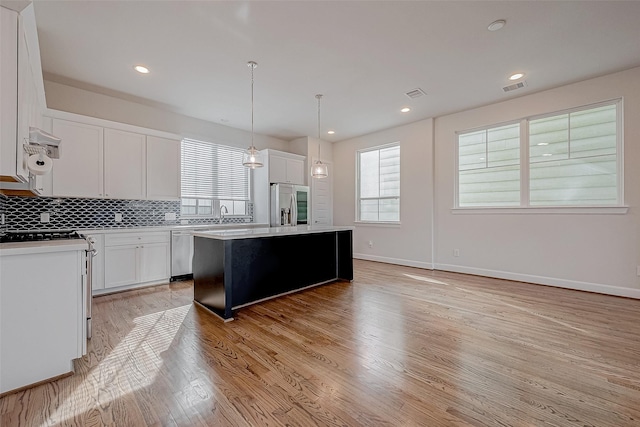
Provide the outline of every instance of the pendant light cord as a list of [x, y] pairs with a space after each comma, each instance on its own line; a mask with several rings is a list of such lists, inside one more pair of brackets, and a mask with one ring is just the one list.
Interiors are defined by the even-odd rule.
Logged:
[[258, 64], [252, 61], [248, 63], [251, 69], [251, 126], [252, 124], [251, 131], [251, 146], [254, 147], [254, 70], [257, 65]]
[[316, 97], [318, 100], [318, 159], [316, 160], [320, 161], [320, 147], [321, 143], [320, 136], [320, 105], [321, 99], [323, 95], [321, 94], [317, 94]]

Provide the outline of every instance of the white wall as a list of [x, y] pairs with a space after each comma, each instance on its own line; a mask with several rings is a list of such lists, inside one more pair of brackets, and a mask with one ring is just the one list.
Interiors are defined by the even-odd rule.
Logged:
[[[435, 122], [435, 227], [434, 231], [436, 268], [593, 291], [640, 298], [640, 281], [635, 269], [640, 263], [640, 239], [638, 213], [640, 192], [640, 68], [629, 70], [471, 110], [437, 118]], [[533, 115], [570, 108], [624, 96], [624, 109], [625, 202], [630, 208], [626, 215], [601, 214], [453, 214], [454, 195], [456, 131], [489, 125]], [[453, 249], [459, 249], [460, 257], [453, 257]]]
[[[354, 236], [354, 257], [359, 258], [427, 268], [432, 268], [432, 228], [433, 172], [432, 143], [433, 119], [428, 119], [414, 123], [335, 143], [332, 151], [335, 178], [334, 183], [334, 225], [355, 225]], [[356, 150], [400, 141], [401, 153], [401, 226], [392, 226], [355, 224], [356, 164]], [[367, 241], [373, 241], [373, 248], [368, 247]]]
[[[245, 148], [250, 145], [251, 133], [246, 131], [178, 114], [162, 109], [66, 85], [56, 82], [45, 80], [45, 91], [48, 108], [142, 127], [171, 133], [191, 138], [223, 143], [229, 145]], [[254, 139], [255, 144], [258, 149], [270, 148], [279, 150], [288, 151], [289, 142], [267, 136], [255, 134]]]

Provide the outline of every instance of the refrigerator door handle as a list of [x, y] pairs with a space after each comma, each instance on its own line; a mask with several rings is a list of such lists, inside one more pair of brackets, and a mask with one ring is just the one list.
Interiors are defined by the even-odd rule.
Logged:
[[291, 203], [290, 201], [291, 207], [291, 224], [289, 224], [293, 226], [297, 225], [297, 202], [295, 193], [295, 189], [294, 189], [291, 195]]

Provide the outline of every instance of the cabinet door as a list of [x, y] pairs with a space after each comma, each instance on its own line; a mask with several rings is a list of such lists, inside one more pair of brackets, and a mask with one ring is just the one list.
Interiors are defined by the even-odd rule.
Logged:
[[286, 158], [274, 155], [269, 155], [269, 177], [271, 183], [277, 182], [284, 183], [288, 182], [287, 179], [287, 160]]
[[0, 62], [0, 104], [0, 146], [0, 175], [11, 176], [16, 175], [17, 119], [18, 53], [17, 49], [18, 41], [18, 13], [0, 6], [0, 52], [2, 60]]
[[139, 262], [138, 250], [138, 246], [132, 245], [121, 246], [105, 247], [104, 256], [105, 254], [105, 278], [104, 287], [107, 288], [123, 286], [138, 283], [139, 281], [139, 270], [138, 266]]
[[54, 159], [52, 175], [54, 196], [87, 197], [102, 197], [103, 193], [103, 129], [100, 127], [57, 119], [53, 119], [53, 134], [62, 139], [60, 147], [60, 159]]
[[99, 290], [104, 289], [105, 285], [104, 264], [105, 264], [104, 243], [104, 235], [100, 234], [96, 234], [87, 236], [94, 239], [94, 247], [97, 251], [96, 255], [92, 258], [92, 290]]
[[145, 135], [105, 128], [104, 133], [104, 188], [105, 197], [124, 199], [144, 199], [146, 195], [146, 158], [145, 153], [146, 139]]
[[147, 193], [147, 199], [155, 199], [176, 200], [180, 198], [180, 162], [181, 158], [180, 145], [180, 141], [151, 136], [147, 136], [146, 159], [147, 173], [146, 171]]
[[287, 182], [293, 184], [300, 185], [304, 185], [304, 162], [299, 160], [287, 159], [286, 167], [287, 175]]
[[147, 243], [139, 247], [140, 260], [139, 264], [140, 270], [140, 282], [156, 281], [170, 278], [170, 243]]

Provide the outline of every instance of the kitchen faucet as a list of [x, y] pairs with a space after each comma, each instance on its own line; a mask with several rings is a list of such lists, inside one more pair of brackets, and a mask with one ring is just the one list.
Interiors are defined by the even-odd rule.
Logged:
[[[224, 217], [224, 213], [226, 213], [228, 214], [228, 210], [226, 206], [225, 205], [221, 205], [220, 207], [220, 211], [219, 224], [222, 224]], [[223, 211], [224, 209], [224, 212]]]

